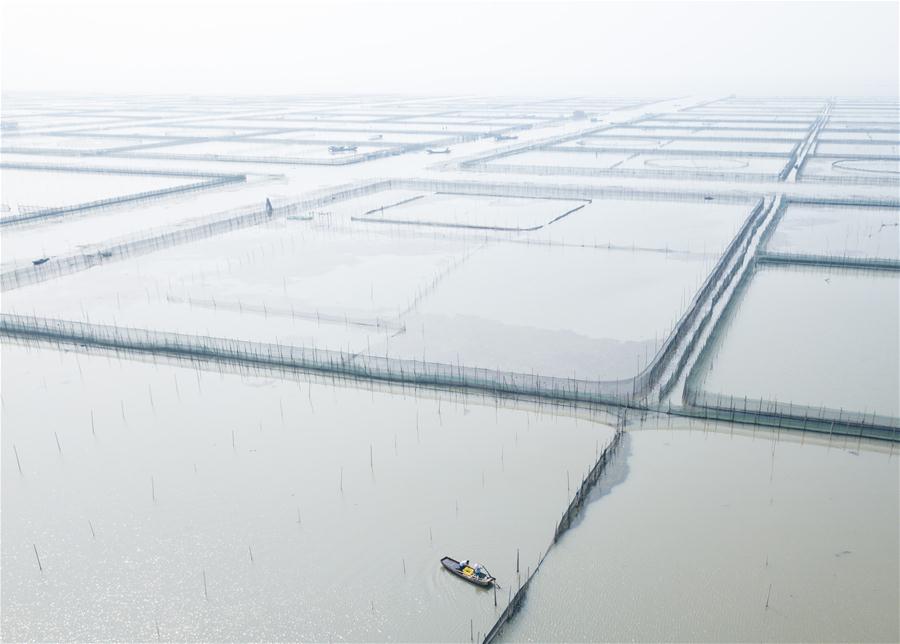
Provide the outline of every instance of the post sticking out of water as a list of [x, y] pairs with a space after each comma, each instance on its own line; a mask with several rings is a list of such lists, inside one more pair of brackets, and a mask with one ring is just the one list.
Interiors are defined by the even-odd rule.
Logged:
[[92, 538], [96, 539], [96, 536], [94, 528], [91, 521], [92, 520], [88, 520], [89, 526], [92, 536]]
[[22, 473], [23, 474], [17, 448], [14, 443], [14, 445], [13, 446], [17, 464], [18, 470], [21, 476]]
[[235, 432], [233, 429], [231, 433], [232, 437], [232, 445], [234, 451], [236, 448], [235, 436]]
[[36, 546], [36, 544], [33, 544], [34, 553], [39, 567], [39, 570], [42, 574], [43, 570], [42, 566]]
[[520, 572], [520, 564], [519, 549], [517, 548], [516, 566], [516, 570], [517, 574]]
[[497, 607], [497, 599], [496, 584], [494, 584], [493, 587], [493, 592], [494, 606]]
[[254, 559], [252, 551], [252, 547], [248, 545], [249, 556], [250, 558], [251, 563], [254, 563]]
[[155, 491], [155, 482], [153, 477], [151, 475], [151, 494], [153, 502], [156, 502]]
[[406, 569], [405, 558], [403, 558], [401, 559], [402, 563], [402, 567], [404, 576], [406, 575]]
[[203, 585], [204, 591], [204, 596], [206, 601], [208, 601], [208, 592], [206, 575], [205, 570], [202, 570]]
[[91, 423], [92, 435], [96, 436], [95, 430], [94, 413], [93, 409], [91, 409]]
[[55, 430], [54, 433], [54, 434], [56, 442], [58, 449], [59, 454], [61, 454], [61, 448], [60, 443], [58, 438], [58, 434]]
[[474, 620], [470, 618], [470, 641], [474, 642]]
[[769, 607], [769, 602], [772, 586], [771, 582], [769, 585], [765, 606], [766, 611]]

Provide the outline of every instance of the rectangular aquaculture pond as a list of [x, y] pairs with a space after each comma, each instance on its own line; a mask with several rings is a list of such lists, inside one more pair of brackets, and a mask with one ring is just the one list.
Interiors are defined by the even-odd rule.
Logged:
[[413, 182], [408, 187], [377, 192], [306, 213], [112, 263], [5, 293], [3, 311], [89, 323], [345, 352], [354, 356], [417, 361], [422, 369], [467, 367], [487, 370], [490, 381], [498, 371], [588, 381], [622, 381], [633, 378], [649, 366], [734, 235], [754, 209], [754, 202], [670, 202], [649, 200], [541, 198], [483, 193], [449, 193], [415, 189]]
[[41, 220], [70, 213], [175, 194], [179, 192], [226, 183], [243, 181], [243, 175], [210, 175], [160, 171], [96, 170], [50, 165], [3, 164], [0, 174], [2, 181], [2, 201], [0, 222], [7, 223]]
[[861, 205], [851, 206], [804, 203], [789, 203], [781, 215], [776, 227], [766, 246], [766, 252], [796, 255], [811, 255], [836, 258], [875, 258], [893, 260], [900, 260], [900, 208], [891, 208]]
[[485, 163], [485, 169], [517, 168], [538, 173], [561, 174], [645, 174], [649, 176], [669, 175], [674, 176], [701, 176], [707, 178], [736, 178], [745, 177], [751, 179], [763, 178], [776, 179], [787, 164], [787, 157], [783, 158], [701, 155], [660, 154], [649, 150], [635, 153], [627, 152], [600, 152], [546, 149], [528, 151], [491, 160]]
[[804, 417], [866, 420], [881, 419], [887, 424], [900, 424], [900, 291], [900, 271], [892, 271], [760, 264], [735, 297], [691, 373], [689, 385], [697, 404], [752, 411], [774, 409], [776, 413]]
[[871, 158], [860, 158], [849, 156], [837, 158], [814, 156], [807, 158], [800, 172], [801, 179], [811, 181], [830, 181], [840, 183], [893, 183], [900, 182], [900, 157], [879, 159]]

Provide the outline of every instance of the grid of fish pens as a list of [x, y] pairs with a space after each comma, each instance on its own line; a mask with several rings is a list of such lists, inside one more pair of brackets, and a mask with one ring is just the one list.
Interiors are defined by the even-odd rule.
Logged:
[[803, 145], [823, 122], [828, 104], [824, 102], [749, 105], [725, 100], [687, 109], [674, 115], [653, 116], [639, 115], [630, 121], [597, 127], [576, 135], [499, 150], [462, 161], [461, 167], [475, 171], [534, 174], [538, 175], [611, 176], [641, 178], [737, 181], [776, 181], [785, 179], [795, 166]]
[[889, 100], [866, 100], [836, 99], [833, 104], [826, 123], [819, 135], [813, 152], [802, 166], [800, 176], [802, 181], [852, 185], [856, 184], [893, 185], [900, 183], [900, 102]]

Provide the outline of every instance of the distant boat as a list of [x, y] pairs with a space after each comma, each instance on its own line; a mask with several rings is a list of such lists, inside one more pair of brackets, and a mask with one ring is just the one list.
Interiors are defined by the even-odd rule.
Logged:
[[450, 149], [448, 146], [447, 148], [441, 149], [433, 149], [431, 148], [425, 150], [429, 154], [448, 154], [450, 153]]
[[44, 257], [38, 259], [32, 260], [33, 265], [37, 266], [45, 263], [49, 261], [50, 257]]
[[354, 152], [358, 150], [357, 146], [353, 145], [333, 145], [328, 148], [329, 152], [333, 154], [345, 152]]
[[376, 134], [378, 135], [371, 136], [368, 140], [372, 141], [376, 141], [384, 139], [382, 134]]
[[441, 559], [442, 565], [449, 571], [454, 574], [471, 583], [480, 587], [490, 587], [497, 580], [487, 570], [484, 566], [467, 560], [462, 563], [450, 557], [446, 556]]
[[498, 134], [494, 137], [495, 142], [496, 141], [514, 140], [518, 139], [518, 136], [514, 135], [510, 135]]

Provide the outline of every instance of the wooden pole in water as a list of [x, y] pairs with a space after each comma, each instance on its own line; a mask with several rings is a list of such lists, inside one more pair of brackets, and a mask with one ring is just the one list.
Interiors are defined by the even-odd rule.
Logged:
[[474, 642], [474, 620], [470, 618], [470, 641]]
[[39, 568], [39, 569], [42, 574], [43, 570], [42, 566], [36, 546], [36, 544], [33, 544], [33, 548]]
[[769, 607], [769, 602], [772, 586], [771, 582], [768, 589], [765, 607], [766, 611]]
[[520, 571], [520, 563], [519, 550], [517, 547], [516, 567], [516, 572], [519, 573]]
[[22, 470], [18, 452], [15, 443], [13, 446], [17, 464], [18, 470], [21, 476], [22, 472], [23, 474]]
[[206, 575], [205, 570], [202, 570], [202, 574], [204, 591], [204, 596], [206, 600], [207, 602], [208, 600], [208, 592]]

